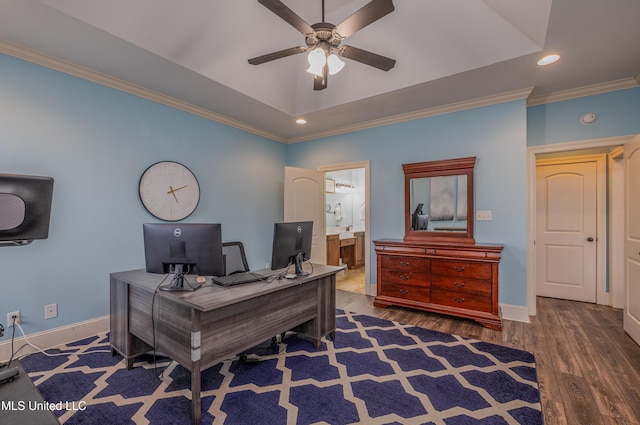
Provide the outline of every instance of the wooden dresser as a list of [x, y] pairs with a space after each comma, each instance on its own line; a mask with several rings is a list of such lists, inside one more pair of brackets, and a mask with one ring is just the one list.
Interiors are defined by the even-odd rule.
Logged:
[[377, 295], [373, 304], [377, 307], [385, 307], [392, 305], [407, 307], [473, 319], [488, 328], [501, 329], [502, 325], [498, 302], [498, 271], [503, 245], [450, 244], [384, 239], [374, 241], [377, 259]]

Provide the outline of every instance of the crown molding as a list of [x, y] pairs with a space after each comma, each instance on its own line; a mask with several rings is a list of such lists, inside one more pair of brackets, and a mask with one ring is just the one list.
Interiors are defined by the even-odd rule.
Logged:
[[102, 85], [189, 113], [213, 121], [223, 124], [263, 137], [280, 142], [285, 143], [285, 139], [228, 117], [143, 87], [73, 63], [48, 55], [41, 52], [0, 39], [0, 52], [17, 58]]
[[397, 115], [328, 130], [295, 138], [284, 138], [258, 128], [206, 109], [108, 75], [92, 69], [84, 67], [5, 40], [0, 39], [0, 52], [17, 58], [130, 94], [161, 104], [275, 141], [288, 144], [296, 143], [398, 123], [440, 115], [522, 99], [527, 99], [527, 106], [531, 106], [631, 88], [640, 86], [640, 72], [633, 77], [536, 96], [530, 96], [534, 88], [532, 87], [474, 99]]
[[545, 94], [529, 97], [527, 104], [528, 106], [532, 106], [573, 99], [581, 97], [594, 95], [637, 87], [640, 85], [640, 73], [634, 77], [633, 77], [596, 84]]
[[342, 127], [334, 128], [324, 132], [320, 132], [296, 138], [289, 139], [287, 143], [291, 144], [358, 131], [393, 124], [435, 116], [502, 103], [509, 102], [515, 100], [525, 99], [531, 94], [533, 87], [492, 95], [450, 104], [392, 116]]

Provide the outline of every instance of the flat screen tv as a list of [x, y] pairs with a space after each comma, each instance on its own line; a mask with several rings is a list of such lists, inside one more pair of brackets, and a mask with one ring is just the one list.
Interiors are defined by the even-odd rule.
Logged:
[[295, 277], [303, 276], [302, 263], [310, 259], [311, 255], [311, 251], [313, 230], [313, 221], [301, 221], [299, 222], [289, 222], [275, 223], [274, 228], [271, 269], [275, 270], [288, 267], [293, 264], [295, 267]]
[[53, 191], [53, 178], [49, 177], [9, 174], [0, 174], [0, 245], [26, 245], [35, 240], [48, 238]]
[[205, 276], [224, 276], [221, 229], [221, 224], [217, 223], [144, 223], [143, 228], [146, 270], [150, 273], [173, 273], [172, 281], [168, 285], [159, 287], [161, 290], [172, 291], [192, 291], [200, 286], [185, 285], [184, 274], [191, 274]]

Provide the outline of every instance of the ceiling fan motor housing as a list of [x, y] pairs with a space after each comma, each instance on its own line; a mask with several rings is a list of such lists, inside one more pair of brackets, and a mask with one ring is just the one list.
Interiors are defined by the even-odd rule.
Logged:
[[335, 30], [335, 25], [329, 23], [321, 22], [310, 26], [314, 29], [313, 33], [306, 34], [305, 39], [307, 46], [311, 48], [316, 46], [321, 42], [326, 42], [330, 47], [337, 48], [341, 42], [344, 38], [339, 35]]

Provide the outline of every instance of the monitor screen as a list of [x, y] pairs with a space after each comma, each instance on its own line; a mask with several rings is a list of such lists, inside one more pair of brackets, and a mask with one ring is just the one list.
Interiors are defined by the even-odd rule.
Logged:
[[287, 267], [292, 264], [296, 265], [296, 269], [295, 274], [298, 276], [302, 274], [301, 266], [303, 261], [310, 259], [312, 242], [313, 228], [313, 221], [302, 221], [300, 222], [292, 222], [274, 223], [274, 229], [271, 268], [273, 270]]
[[174, 280], [171, 284], [172, 287], [181, 287], [183, 283], [181, 278], [183, 274], [194, 274], [204, 276], [224, 276], [221, 229], [221, 224], [207, 223], [145, 223], [143, 229], [146, 267], [146, 271], [150, 273], [174, 273]]
[[48, 238], [53, 190], [53, 178], [47, 177], [7, 174], [0, 174], [0, 241], [7, 242], [2, 244], [25, 245], [37, 239], [44, 239]]

